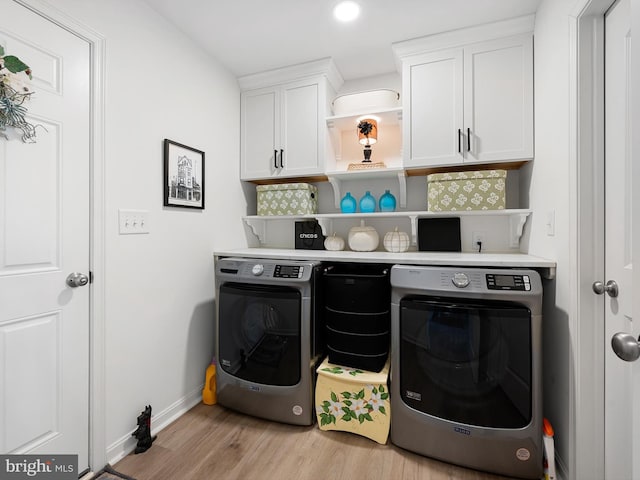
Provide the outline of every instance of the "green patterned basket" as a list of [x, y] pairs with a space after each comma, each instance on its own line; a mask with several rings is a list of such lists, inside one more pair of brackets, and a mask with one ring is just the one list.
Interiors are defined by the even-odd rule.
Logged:
[[257, 214], [262, 216], [273, 215], [295, 215], [316, 214], [318, 202], [318, 191], [316, 186], [306, 183], [289, 183], [291, 184], [261, 185], [256, 187], [257, 195]]
[[492, 210], [505, 209], [506, 170], [487, 170], [483, 171], [453, 172], [427, 175], [428, 196], [428, 211], [438, 212], [443, 211]]

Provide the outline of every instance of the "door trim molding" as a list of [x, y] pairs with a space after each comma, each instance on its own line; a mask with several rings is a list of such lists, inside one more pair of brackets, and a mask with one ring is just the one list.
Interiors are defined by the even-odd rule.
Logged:
[[574, 355], [573, 381], [575, 388], [570, 389], [572, 412], [572, 432], [573, 458], [569, 460], [569, 479], [603, 479], [605, 474], [604, 461], [604, 299], [591, 292], [591, 282], [604, 277], [604, 141], [604, 14], [613, 0], [582, 0], [570, 16], [570, 77], [569, 88], [570, 110], [570, 210], [572, 214], [569, 245], [577, 245], [571, 259], [572, 309], [575, 315], [576, 334], [571, 338]]
[[105, 188], [105, 151], [104, 147], [105, 129], [105, 39], [102, 35], [43, 0], [13, 0], [87, 42], [90, 49], [90, 96], [90, 150], [89, 154], [90, 170], [90, 268], [93, 275], [93, 282], [90, 286], [90, 305], [89, 318], [90, 326], [89, 353], [90, 357], [89, 400], [89, 466], [91, 470], [98, 471], [107, 463], [106, 449], [105, 360]]

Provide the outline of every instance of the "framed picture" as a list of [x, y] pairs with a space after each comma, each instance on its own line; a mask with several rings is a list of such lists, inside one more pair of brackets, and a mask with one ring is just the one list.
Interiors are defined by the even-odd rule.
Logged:
[[164, 206], [204, 209], [205, 190], [204, 179], [204, 169], [205, 153], [201, 151], [165, 138], [164, 143]]

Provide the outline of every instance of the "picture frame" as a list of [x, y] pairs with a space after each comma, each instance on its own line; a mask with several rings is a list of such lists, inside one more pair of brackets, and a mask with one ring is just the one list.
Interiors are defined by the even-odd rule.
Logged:
[[205, 179], [204, 175], [205, 161], [205, 152], [168, 139], [164, 139], [164, 206], [186, 208], [205, 209]]

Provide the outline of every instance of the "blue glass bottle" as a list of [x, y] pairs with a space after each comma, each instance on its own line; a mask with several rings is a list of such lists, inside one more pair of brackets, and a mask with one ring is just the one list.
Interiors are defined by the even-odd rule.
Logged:
[[375, 197], [371, 195], [370, 191], [366, 191], [365, 195], [360, 199], [359, 205], [361, 213], [370, 213], [375, 212], [376, 208], [376, 202]]
[[340, 203], [340, 208], [342, 213], [355, 213], [356, 211], [357, 203], [354, 197], [348, 191], [342, 199]]
[[380, 197], [379, 202], [379, 210], [382, 212], [390, 212], [395, 211], [396, 205], [396, 200], [393, 194], [390, 193], [390, 190], [386, 189], [384, 194]]

